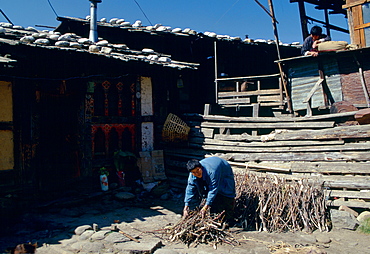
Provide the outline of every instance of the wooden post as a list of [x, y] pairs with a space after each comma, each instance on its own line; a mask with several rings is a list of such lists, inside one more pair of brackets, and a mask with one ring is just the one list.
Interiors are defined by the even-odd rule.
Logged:
[[[278, 58], [278, 60], [281, 60], [279, 46], [279, 41], [277, 28], [276, 24], [277, 22], [275, 18], [274, 10], [272, 0], [269, 0], [270, 14], [270, 15], [272, 18], [272, 20], [274, 32], [276, 43]], [[291, 103], [290, 98], [287, 87], [286, 80], [284, 77], [284, 75], [281, 64], [282, 63], [278, 62], [279, 71], [281, 76], [282, 82], [283, 80], [283, 85], [287, 100], [287, 104], [289, 113], [292, 113], [292, 107]]]
[[307, 25], [307, 17], [306, 15], [304, 2], [305, 1], [301, 0], [299, 1], [298, 2], [299, 11], [300, 17], [301, 25], [303, 41], [305, 40], [305, 38], [309, 36], [309, 33]]

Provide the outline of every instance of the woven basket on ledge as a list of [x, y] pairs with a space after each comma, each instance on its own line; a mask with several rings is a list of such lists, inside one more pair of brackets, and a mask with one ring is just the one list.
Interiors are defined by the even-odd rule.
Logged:
[[174, 114], [170, 113], [167, 118], [164, 124], [162, 132], [162, 137], [163, 141], [168, 142], [173, 142], [186, 141], [188, 138], [188, 134], [190, 130], [190, 126], [189, 128], [186, 123]]

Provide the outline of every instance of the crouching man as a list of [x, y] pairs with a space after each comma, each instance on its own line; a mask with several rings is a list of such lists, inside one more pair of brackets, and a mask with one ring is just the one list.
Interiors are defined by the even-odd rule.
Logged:
[[234, 220], [233, 215], [235, 198], [236, 194], [235, 189], [235, 181], [232, 169], [227, 161], [218, 157], [209, 157], [199, 161], [193, 158], [187, 162], [187, 169], [189, 173], [188, 181], [184, 200], [185, 204], [183, 211], [183, 215], [185, 218], [188, 214], [190, 209], [190, 204], [195, 202], [198, 196], [206, 198], [206, 203], [200, 210], [203, 216], [209, 209], [211, 213], [220, 213], [225, 210], [225, 216], [224, 220], [227, 224], [231, 224]]

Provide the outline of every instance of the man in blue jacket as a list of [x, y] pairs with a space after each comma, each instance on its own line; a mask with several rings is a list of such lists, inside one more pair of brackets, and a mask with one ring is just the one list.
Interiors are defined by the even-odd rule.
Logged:
[[193, 159], [188, 161], [187, 166], [188, 173], [190, 172], [184, 200], [185, 204], [183, 211], [183, 216], [186, 217], [190, 209], [189, 206], [197, 197], [199, 195], [206, 198], [206, 202], [204, 206], [201, 210], [203, 216], [209, 208], [211, 213], [220, 213], [225, 210], [225, 221], [229, 223], [233, 218], [234, 200], [236, 195], [235, 188], [235, 181], [232, 169], [227, 161], [218, 157], [209, 157], [200, 161]]

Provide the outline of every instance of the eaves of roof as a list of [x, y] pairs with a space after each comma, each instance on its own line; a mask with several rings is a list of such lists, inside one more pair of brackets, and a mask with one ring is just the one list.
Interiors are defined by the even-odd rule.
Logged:
[[147, 49], [142, 51], [129, 49], [123, 44], [110, 44], [109, 42], [102, 40], [96, 43], [93, 43], [86, 38], [82, 38], [72, 33], [66, 34], [62, 34], [51, 31], [41, 31], [31, 27], [25, 28], [18, 26], [14, 26], [8, 23], [0, 23], [0, 44], [6, 44], [14, 46], [22, 44], [32, 47], [40, 47], [51, 50], [61, 50], [81, 52], [102, 56], [103, 57], [112, 58], [127, 62], [132, 61], [138, 61], [150, 64], [160, 65], [164, 67], [168, 67], [180, 69], [196, 69], [199, 64], [176, 61], [171, 59], [171, 56], [162, 54], [150, 49]]

